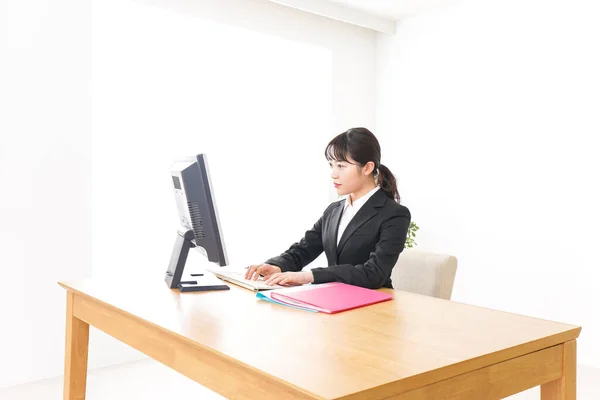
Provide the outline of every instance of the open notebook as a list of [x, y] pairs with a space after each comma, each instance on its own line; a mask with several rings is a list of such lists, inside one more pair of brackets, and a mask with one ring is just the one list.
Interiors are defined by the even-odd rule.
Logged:
[[309, 311], [332, 314], [390, 300], [394, 297], [390, 294], [337, 282], [317, 285], [307, 285], [293, 288], [276, 290], [264, 293], [256, 293], [259, 299]]

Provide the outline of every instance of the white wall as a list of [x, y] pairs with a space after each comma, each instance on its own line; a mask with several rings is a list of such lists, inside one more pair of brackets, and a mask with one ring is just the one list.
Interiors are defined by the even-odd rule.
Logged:
[[[321, 150], [330, 134], [332, 111], [331, 51], [326, 48], [266, 35], [203, 20], [187, 14], [133, 2], [103, 0], [93, 8], [93, 276], [145, 275], [164, 276], [179, 224], [169, 172], [173, 161], [183, 156], [207, 153], [225, 242], [230, 265], [244, 266], [260, 262], [283, 251], [310, 227], [329, 203], [329, 171]], [[125, 346], [117, 346], [110, 352], [102, 343], [107, 339], [100, 334], [101, 345], [92, 342], [90, 358], [110, 361], [140, 357]], [[202, 257], [193, 252], [188, 267], [202, 266]], [[130, 28], [135, 19], [135, 31]]]
[[0, 297], [0, 387], [61, 373], [61, 361], [63, 357], [65, 294], [56, 282], [63, 278], [81, 278], [91, 273], [91, 124], [91, 96], [90, 91], [91, 69], [91, 3], [79, 0], [43, 1], [14, 1], [0, 2], [0, 188], [0, 269], [3, 281]]
[[[0, 318], [3, 328], [0, 333], [0, 388], [62, 374], [64, 331], [64, 293], [55, 282], [65, 279], [77, 279], [92, 275], [92, 155], [92, 19], [90, 2], [63, 0], [50, 2], [9, 0], [0, 3], [0, 142], [0, 175], [3, 191], [0, 200], [0, 269], [7, 280], [0, 294], [1, 305]], [[197, 19], [199, 24], [206, 20], [239, 27], [258, 33], [325, 48], [331, 52], [332, 80], [331, 102], [332, 116], [330, 136], [323, 137], [323, 144], [334, 134], [350, 126], [373, 126], [375, 119], [375, 36], [373, 32], [263, 1], [225, 0], [218, 2], [205, 0], [193, 2], [154, 2], [159, 10], [165, 8]], [[90, 368], [133, 359], [140, 355], [93, 330], [91, 339]], [[302, 197], [285, 195], [285, 201], [302, 206]], [[25, 287], [21, 282], [32, 275], [35, 279]], [[173, 242], [170, 236], [164, 248], [169, 252]], [[182, 149], [170, 149], [169, 154], [180, 154]], [[303, 154], [294, 162], [307, 159]]]
[[141, 2], [175, 10], [183, 13], [265, 34], [328, 48], [332, 52], [333, 74], [333, 110], [332, 131], [339, 133], [353, 126], [373, 126], [375, 122], [375, 43], [376, 33], [373, 31], [264, 0], [197, 0], [192, 2], [183, 0], [137, 0]]
[[[126, 273], [164, 275], [179, 225], [170, 172], [171, 164], [180, 157], [207, 153], [230, 265], [245, 266], [263, 261], [283, 251], [311, 227], [329, 203], [330, 172], [322, 151], [331, 133], [331, 51], [325, 48], [252, 32], [208, 21], [198, 24], [198, 17], [130, 2], [103, 0], [103, 4], [94, 8], [93, 77], [93, 229], [94, 275], [119, 275], [126, 265]], [[129, 29], [133, 18], [136, 22], [135, 33]]]
[[454, 254], [460, 259], [454, 295], [455, 300], [583, 326], [578, 355], [581, 363], [600, 367], [600, 319], [597, 307], [600, 302], [600, 263], [597, 250], [600, 224], [598, 174], [600, 163], [595, 137], [600, 133], [600, 55], [598, 43], [600, 9], [596, 2], [579, 0], [569, 1], [513, 0], [503, 1], [465, 0], [431, 14], [410, 18], [398, 24], [396, 37], [379, 36], [377, 56], [377, 132], [382, 140], [383, 162], [399, 175], [401, 193], [420, 229], [417, 239], [419, 248]]

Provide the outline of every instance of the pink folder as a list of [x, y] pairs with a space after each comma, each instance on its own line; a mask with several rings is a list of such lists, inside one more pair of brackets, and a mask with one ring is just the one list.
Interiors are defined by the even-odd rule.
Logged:
[[271, 298], [286, 304], [307, 308], [326, 313], [332, 314], [373, 304], [389, 300], [394, 297], [390, 294], [337, 282], [318, 285], [309, 285], [300, 288], [276, 290], [270, 293]]

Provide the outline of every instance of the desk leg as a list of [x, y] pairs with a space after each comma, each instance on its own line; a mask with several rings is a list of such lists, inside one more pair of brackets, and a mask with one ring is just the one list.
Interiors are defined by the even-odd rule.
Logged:
[[557, 380], [549, 382], [541, 386], [541, 400], [576, 400], [576, 339], [563, 344], [563, 376]]
[[67, 291], [67, 298], [66, 333], [65, 354], [64, 385], [64, 400], [85, 400], [87, 370], [89, 331], [89, 325], [73, 315], [74, 293]]

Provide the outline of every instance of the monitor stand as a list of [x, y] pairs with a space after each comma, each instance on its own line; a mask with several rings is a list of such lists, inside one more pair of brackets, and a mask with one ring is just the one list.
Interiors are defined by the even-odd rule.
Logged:
[[193, 242], [194, 234], [192, 230], [185, 230], [187, 231], [178, 230], [178, 232], [168, 268], [165, 277], [165, 281], [170, 289], [178, 289], [182, 292], [220, 290], [229, 290], [229, 287], [211, 274], [205, 275], [204, 271], [187, 275], [183, 274], [190, 249], [196, 247]]

